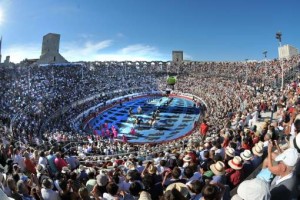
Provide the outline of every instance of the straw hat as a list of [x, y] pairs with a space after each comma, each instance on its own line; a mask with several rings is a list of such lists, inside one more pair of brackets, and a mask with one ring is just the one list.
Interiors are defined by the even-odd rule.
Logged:
[[190, 162], [192, 159], [190, 155], [186, 155], [183, 159], [184, 162]]
[[63, 167], [61, 173], [68, 173], [72, 171], [67, 167], [65, 167], [67, 166]]
[[136, 157], [132, 154], [130, 154], [129, 157], [129, 159], [132, 159]]
[[225, 151], [226, 155], [231, 156], [229, 157], [234, 157], [235, 155], [235, 150], [233, 148], [229, 147], [227, 147]]
[[126, 161], [124, 164], [125, 168], [129, 169], [130, 166], [134, 164], [130, 161]]
[[241, 157], [237, 156], [236, 155], [233, 159], [228, 162], [228, 165], [233, 169], [238, 170], [242, 169], [243, 165], [242, 166], [242, 161]]
[[253, 156], [250, 150], [246, 150], [240, 154], [240, 157], [244, 160], [250, 160]]
[[37, 165], [36, 169], [37, 173], [43, 173], [45, 170], [45, 166], [42, 164], [38, 164], [40, 165]]
[[223, 162], [219, 161], [216, 163], [211, 165], [210, 168], [212, 172], [216, 175], [221, 175], [225, 174], [225, 164]]
[[148, 169], [149, 174], [156, 174], [157, 170], [156, 166], [155, 166], [152, 164], [151, 164]]
[[181, 183], [177, 182], [179, 183], [174, 183], [169, 185], [166, 189], [166, 191], [172, 190], [175, 189], [181, 193], [184, 197], [187, 197], [189, 194], [189, 190], [187, 186], [185, 184]]
[[260, 157], [263, 155], [263, 151], [262, 147], [261, 147], [257, 144], [252, 148], [252, 152], [255, 156], [256, 155]]

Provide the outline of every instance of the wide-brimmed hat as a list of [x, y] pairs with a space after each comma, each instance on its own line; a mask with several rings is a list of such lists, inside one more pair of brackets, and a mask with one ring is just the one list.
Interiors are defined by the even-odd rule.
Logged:
[[130, 154], [129, 157], [129, 159], [134, 159], [136, 157], [132, 154]]
[[190, 162], [192, 159], [190, 155], [186, 155], [185, 157], [184, 155], [183, 161], [186, 162]]
[[229, 147], [227, 147], [225, 151], [226, 155], [231, 156], [229, 157], [234, 157], [235, 155], [235, 150], [233, 148]]
[[253, 156], [250, 150], [246, 150], [240, 154], [240, 157], [244, 160], [250, 160]]
[[211, 137], [207, 137], [204, 142], [207, 143], [211, 142], [212, 140], [212, 138]]
[[45, 170], [45, 166], [42, 164], [38, 164], [36, 167], [37, 174], [38, 173], [43, 173]]
[[220, 161], [216, 162], [217, 163], [211, 165], [210, 168], [212, 172], [216, 175], [221, 175], [225, 174], [225, 164], [221, 161]]
[[68, 173], [72, 171], [67, 167], [66, 166], [62, 168], [61, 173]]
[[184, 150], [187, 152], [192, 152], [193, 151], [191, 147], [188, 147]]
[[260, 141], [255, 145], [257, 145], [263, 149], [264, 145], [264, 142]]
[[260, 146], [256, 144], [252, 149], [252, 153], [255, 155], [259, 156], [260, 158], [263, 154], [263, 150]]
[[140, 194], [139, 199], [137, 200], [151, 200], [151, 196], [150, 193], [146, 192], [147, 191], [142, 191]]
[[181, 193], [184, 197], [187, 197], [189, 194], [189, 190], [187, 186], [185, 184], [178, 182], [179, 183], [174, 183], [169, 185], [166, 189], [166, 191], [175, 189]]
[[149, 175], [150, 174], [156, 174], [157, 170], [156, 165], [155, 167], [152, 163], [148, 168]]
[[228, 165], [233, 169], [238, 170], [242, 169], [243, 166], [241, 157], [237, 156], [236, 155], [233, 159], [228, 161]]
[[83, 165], [79, 165], [79, 168], [78, 168], [80, 172], [85, 170], [87, 168]]
[[124, 167], [128, 169], [129, 169], [130, 166], [134, 164], [130, 161], [126, 161], [124, 164]]

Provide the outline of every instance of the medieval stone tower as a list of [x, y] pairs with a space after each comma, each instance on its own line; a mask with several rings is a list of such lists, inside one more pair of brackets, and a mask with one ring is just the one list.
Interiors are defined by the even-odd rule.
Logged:
[[62, 63], [66, 63], [67, 61], [64, 57], [60, 55], [59, 51], [60, 35], [58, 34], [53, 33], [49, 33], [43, 37], [42, 50], [40, 58], [37, 62], [39, 64], [43, 64]]

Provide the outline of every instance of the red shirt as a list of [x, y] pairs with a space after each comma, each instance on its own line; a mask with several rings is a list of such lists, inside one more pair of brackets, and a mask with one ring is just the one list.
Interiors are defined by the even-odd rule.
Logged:
[[205, 123], [201, 123], [200, 128], [200, 134], [205, 135], [206, 135], [206, 134], [208, 130], [208, 125]]
[[229, 169], [226, 169], [226, 173], [228, 174], [228, 180], [231, 186], [232, 185], [234, 187], [236, 187], [243, 179], [243, 169], [239, 170], [235, 170], [231, 168], [227, 168]]
[[223, 148], [225, 148], [229, 145], [229, 141], [230, 141], [228, 137], [226, 137], [223, 142]]
[[56, 167], [58, 170], [59, 171], [61, 171], [63, 167], [67, 166], [68, 165], [66, 161], [64, 159], [60, 158], [55, 158], [54, 162]]
[[32, 173], [36, 174], [36, 171], [34, 163], [29, 159], [24, 159], [25, 167], [26, 171], [30, 173], [31, 174]]

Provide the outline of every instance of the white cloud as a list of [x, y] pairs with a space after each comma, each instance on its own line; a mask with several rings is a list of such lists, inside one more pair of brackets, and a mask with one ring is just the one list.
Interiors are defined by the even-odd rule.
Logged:
[[104, 40], [106, 41], [99, 42], [94, 44], [90, 42], [85, 43], [84, 47], [77, 44], [73, 44], [66, 46], [65, 50], [62, 50], [61, 53], [67, 60], [72, 61], [117, 61], [130, 60], [134, 61], [139, 60], [145, 60], [149, 61], [154, 60], [163, 60], [167, 59], [158, 51], [158, 49], [152, 46], [140, 44], [129, 45], [123, 48], [119, 49], [112, 53], [109, 53], [102, 51], [106, 48], [111, 46], [113, 42], [110, 40]]
[[193, 60], [193, 57], [190, 55], [186, 53], [183, 53], [183, 59], [186, 60]]
[[93, 59], [94, 55], [100, 53], [98, 52], [112, 45], [113, 40], [103, 40], [105, 41], [96, 42], [94, 43], [90, 41], [87, 41], [83, 46], [77, 43], [67, 43], [60, 51], [61, 53], [67, 60], [72, 61], [76, 61], [83, 60], [87, 61], [91, 59]]
[[[29, 44], [19, 45], [18, 44], [10, 46], [7, 48], [2, 49], [2, 56], [5, 57], [8, 55], [10, 56], [10, 60], [13, 62], [17, 63], [25, 59], [26, 58], [31, 59], [35, 58], [39, 58], [39, 57], [41, 53], [41, 45], [35, 44]], [[4, 57], [3, 59], [5, 59]]]
[[9, 8], [10, 8], [12, 2], [8, 0], [4, 0], [0, 1], [0, 27], [6, 24], [7, 22], [7, 16], [6, 16], [8, 13]]
[[[84, 43], [83, 45], [78, 42], [72, 42], [61, 44], [61, 49], [60, 51], [61, 55], [69, 61], [73, 62], [80, 61], [118, 61], [129, 60], [134, 61], [143, 60], [147, 61], [158, 60], [167, 60], [169, 57], [169, 55], [165, 55], [159, 52], [157, 48], [149, 45], [139, 44], [129, 45], [127, 46], [108, 53], [106, 49], [112, 46], [114, 41], [108, 40], [93, 42], [89, 40]], [[11, 61], [17, 63], [27, 58], [39, 58], [41, 51], [41, 44], [25, 44], [21, 45], [14, 45], [10, 46], [2, 51], [3, 54], [11, 56]]]

